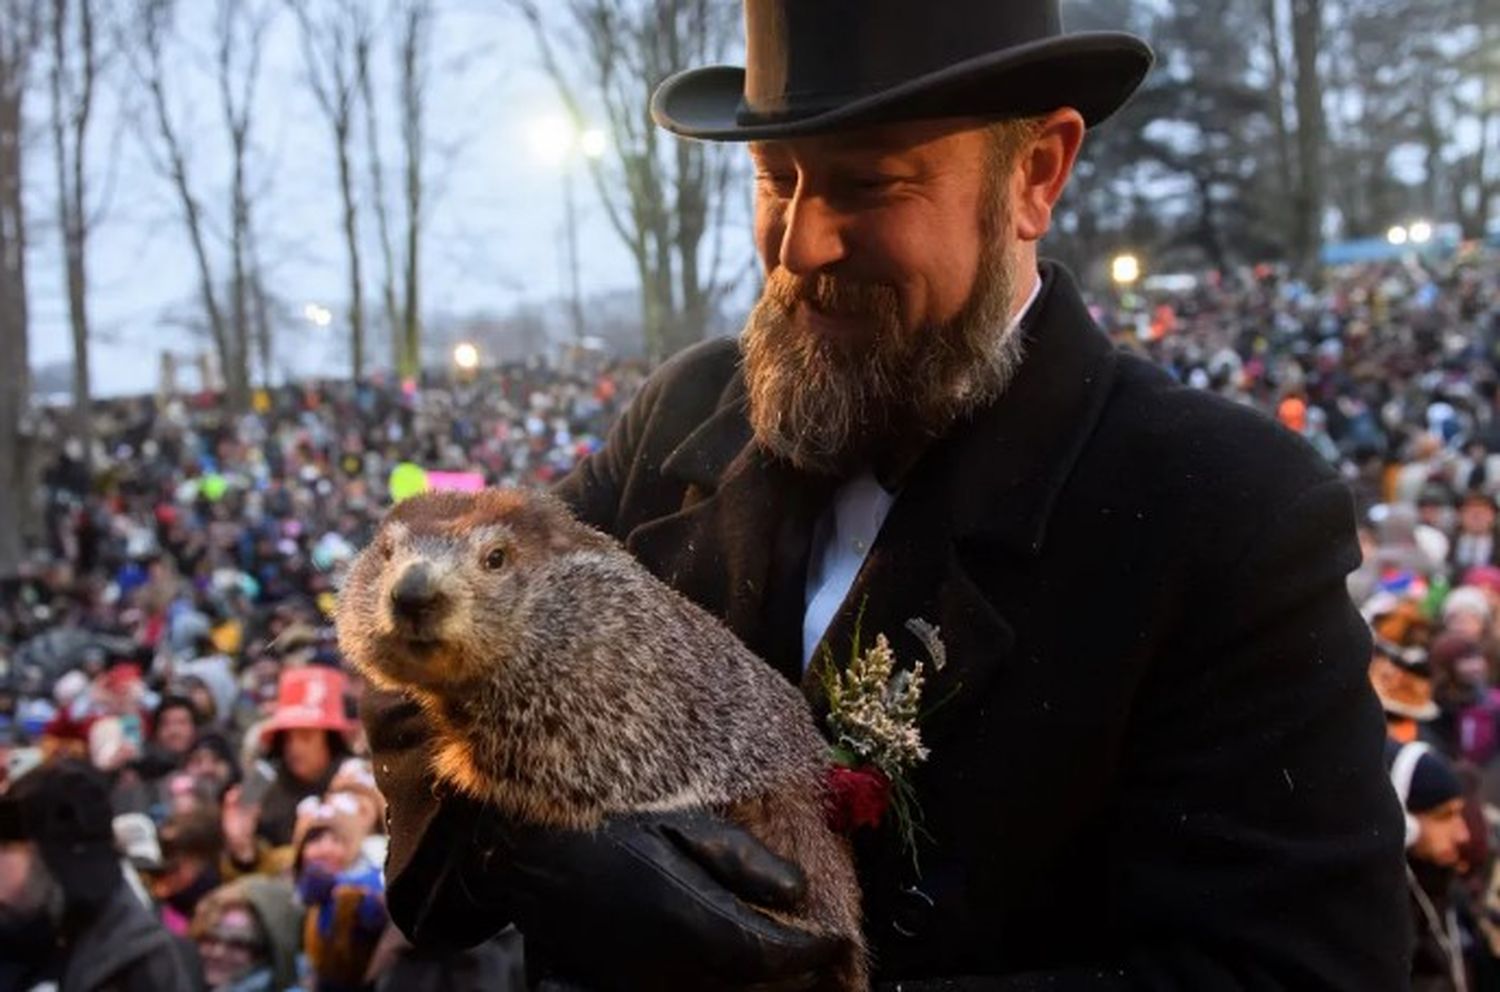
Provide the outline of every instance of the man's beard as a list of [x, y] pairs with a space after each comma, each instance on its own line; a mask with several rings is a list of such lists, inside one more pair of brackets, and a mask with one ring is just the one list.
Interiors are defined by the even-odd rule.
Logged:
[[[985, 241], [974, 286], [962, 311], [946, 325], [906, 332], [901, 325], [899, 295], [890, 285], [860, 284], [827, 273], [804, 279], [779, 268], [773, 272], [740, 337], [751, 421], [756, 441], [765, 451], [811, 473], [840, 476], [874, 463], [882, 451], [904, 451], [945, 433], [954, 423], [996, 400], [1008, 387], [1022, 362], [1024, 349], [1019, 329], [1008, 332], [1018, 274], [1012, 253], [999, 235], [1008, 228], [998, 222], [985, 225]], [[797, 327], [796, 310], [804, 301], [837, 318], [861, 318], [868, 325], [854, 341]]]
[[63, 893], [38, 857], [31, 865], [20, 891], [5, 903], [0, 903], [0, 959], [30, 966], [47, 961], [57, 950], [57, 938], [64, 900]]

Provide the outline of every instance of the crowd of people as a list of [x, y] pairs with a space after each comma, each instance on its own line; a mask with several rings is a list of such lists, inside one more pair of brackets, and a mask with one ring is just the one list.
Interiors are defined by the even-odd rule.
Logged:
[[1445, 261], [1404, 260], [1335, 270], [1317, 291], [1264, 268], [1233, 280], [1205, 279], [1193, 290], [1101, 309], [1097, 315], [1185, 383], [1255, 406], [1301, 435], [1342, 472], [1353, 493], [1364, 560], [1348, 580], [1350, 597], [1373, 636], [1369, 677], [1388, 719], [1387, 767], [1407, 817], [1408, 883], [1416, 943], [1413, 983], [1420, 990], [1500, 989], [1500, 585], [1500, 259], [1476, 247]]
[[226, 418], [213, 395], [111, 403], [103, 412], [90, 459], [75, 440], [62, 442], [44, 477], [45, 539], [0, 598], [0, 989], [30, 989], [50, 980], [65, 990], [322, 990], [520, 987], [517, 941], [503, 937], [471, 953], [423, 956], [405, 944], [387, 918], [383, 895], [384, 809], [356, 712], [363, 683], [341, 663], [330, 620], [341, 573], [372, 531], [402, 474], [468, 473], [492, 484], [545, 486], [593, 449], [644, 378], [639, 366], [585, 362], [569, 371], [519, 366], [413, 388], [308, 383], [256, 393], [250, 414]]
[[[597, 447], [646, 374], [639, 365], [610, 363], [582, 368], [513, 367], [411, 387], [310, 382], [257, 392], [250, 413], [228, 417], [213, 395], [125, 400], [102, 408], [91, 452], [61, 433], [42, 485], [43, 538], [20, 574], [0, 586], [0, 936], [0, 990], [60, 980], [64, 992], [102, 987], [255, 991], [452, 987], [502, 988], [520, 980], [517, 948], [504, 936], [467, 955], [417, 952], [389, 924], [383, 902], [384, 811], [356, 715], [362, 680], [342, 663], [329, 621], [343, 569], [373, 531], [402, 467], [475, 475], [488, 484], [547, 486]], [[1500, 452], [1500, 258], [1477, 250], [1443, 261], [1406, 260], [1334, 271], [1316, 288], [1271, 267], [1198, 278], [1190, 288], [1099, 293], [1093, 314], [1122, 346], [1149, 355], [1184, 384], [1264, 409], [1340, 468], [1353, 490], [1366, 555], [1348, 588], [1374, 639], [1369, 676], [1388, 715], [1391, 780], [1409, 814], [1409, 871], [1420, 988], [1483, 988], [1500, 972]]]

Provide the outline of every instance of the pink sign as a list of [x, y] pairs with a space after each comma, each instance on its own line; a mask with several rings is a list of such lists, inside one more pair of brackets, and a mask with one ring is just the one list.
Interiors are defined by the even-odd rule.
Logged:
[[476, 472], [448, 472], [428, 471], [426, 474], [429, 491], [477, 492], [485, 488], [484, 475]]

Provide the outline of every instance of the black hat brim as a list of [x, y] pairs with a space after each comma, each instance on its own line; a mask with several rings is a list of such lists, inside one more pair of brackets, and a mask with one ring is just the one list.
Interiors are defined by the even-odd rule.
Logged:
[[713, 141], [754, 141], [807, 136], [891, 122], [956, 117], [1000, 118], [1039, 115], [1065, 106], [1077, 109], [1088, 127], [1097, 126], [1121, 108], [1137, 90], [1153, 64], [1152, 50], [1142, 39], [1124, 32], [1083, 32], [1055, 37], [970, 59], [820, 111], [747, 121], [741, 116], [745, 69], [731, 66], [714, 66], [684, 71], [664, 80], [653, 96], [651, 112], [658, 125], [683, 137]]

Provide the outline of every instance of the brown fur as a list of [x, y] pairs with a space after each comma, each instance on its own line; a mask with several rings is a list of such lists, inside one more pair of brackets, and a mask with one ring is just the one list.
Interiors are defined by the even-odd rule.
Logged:
[[[825, 825], [823, 803], [827, 748], [800, 693], [750, 652], [715, 619], [653, 577], [612, 539], [574, 520], [560, 502], [535, 494], [489, 489], [479, 494], [426, 494], [399, 504], [355, 563], [339, 601], [338, 634], [343, 653], [377, 684], [407, 692], [421, 703], [435, 727], [434, 772], [438, 778], [518, 819], [564, 828], [591, 829], [607, 815], [629, 811], [703, 809], [731, 818], [807, 873], [809, 897], [791, 921], [848, 938], [852, 950], [835, 988], [864, 989], [868, 984], [860, 921], [858, 887], [847, 843]], [[434, 574], [445, 603], [416, 629], [393, 616], [390, 590], [406, 569], [417, 562]], [[505, 560], [499, 569], [486, 568], [485, 559], [498, 548]]]

